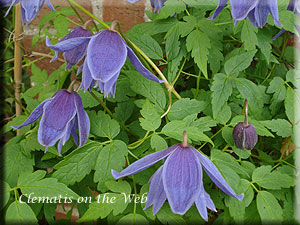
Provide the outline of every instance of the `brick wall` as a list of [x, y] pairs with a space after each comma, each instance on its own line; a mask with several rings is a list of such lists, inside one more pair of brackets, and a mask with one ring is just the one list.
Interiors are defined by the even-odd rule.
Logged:
[[[77, 0], [75, 1], [99, 18], [106, 22], [116, 20], [120, 21], [124, 25], [121, 25], [122, 29], [124, 32], [129, 29], [134, 25], [141, 22], [145, 21], [145, 10], [151, 10], [150, 0], [142, 0], [139, 2], [132, 4], [128, 3], [127, 0]], [[49, 49], [46, 48], [45, 43], [37, 44], [32, 50], [31, 45], [33, 35], [38, 32], [37, 26], [43, 16], [50, 12], [45, 3], [43, 8], [40, 12], [38, 16], [30, 23], [30, 25], [24, 28], [24, 44], [25, 50], [29, 55], [31, 52], [35, 52], [47, 54], [49, 53]], [[43, 69], [47, 70], [49, 74], [57, 68], [63, 63], [59, 61], [53, 62], [49, 65], [49, 58], [41, 60], [36, 64]], [[68, 2], [63, 0], [51, 0], [51, 2], [54, 6], [58, 5], [64, 7], [69, 7]], [[89, 20], [90, 18], [84, 14], [79, 11], [84, 20]], [[80, 21], [75, 15], [70, 18], [76, 22], [80, 23]], [[29, 59], [33, 60], [37, 59], [42, 56], [33, 56]]]

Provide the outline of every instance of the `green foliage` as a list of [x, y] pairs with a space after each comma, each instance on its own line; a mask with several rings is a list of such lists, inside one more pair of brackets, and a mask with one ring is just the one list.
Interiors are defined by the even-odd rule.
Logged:
[[[294, 217], [295, 204], [300, 204], [300, 193], [293, 194], [296, 182], [299, 181], [298, 165], [293, 165], [298, 148], [295, 130], [299, 127], [300, 119], [297, 106], [300, 102], [299, 83], [300, 78], [296, 63], [292, 36], [286, 32], [275, 40], [271, 40], [282, 28], [298, 35], [294, 25], [299, 22], [293, 13], [286, 10], [288, 0], [278, 2], [281, 27], [274, 25], [271, 16], [265, 28], [255, 28], [248, 19], [239, 21], [235, 26], [228, 6], [223, 10], [215, 20], [207, 20], [219, 2], [206, 0], [167, 0], [159, 13], [146, 12], [151, 21], [135, 25], [125, 33], [120, 32], [143, 64], [160, 79], [162, 73], [169, 83], [158, 84], [142, 76], [128, 59], [123, 67], [117, 80], [115, 97], [106, 98], [94, 87], [91, 92], [78, 91], [90, 120], [90, 131], [88, 143], [79, 147], [70, 138], [62, 148], [62, 156], [58, 156], [57, 147], [52, 145], [44, 155], [45, 148], [37, 140], [39, 120], [29, 126], [21, 128], [17, 137], [11, 126], [21, 125], [40, 102], [52, 97], [58, 89], [67, 89], [78, 69], [78, 64], [67, 72], [64, 64], [50, 73], [48, 68], [42, 69], [38, 58], [34, 61], [26, 55], [23, 60], [24, 76], [20, 98], [26, 114], [15, 117], [15, 103], [13, 97], [5, 92], [3, 130], [7, 142], [2, 152], [3, 162], [1, 166], [3, 173], [2, 188], [3, 204], [1, 209], [7, 223], [23, 224], [58, 223], [70, 223], [72, 211], [77, 207], [79, 214], [78, 223], [139, 224], [205, 224], [194, 203], [185, 215], [173, 214], [167, 200], [157, 214], [153, 215], [153, 207], [144, 210], [149, 186], [148, 181], [163, 162], [158, 163], [138, 173], [115, 181], [111, 173], [112, 169], [119, 172], [138, 160], [152, 153], [159, 152], [181, 142], [183, 131], [187, 131], [188, 143], [203, 154], [209, 157], [235, 192], [245, 196], [242, 201], [226, 195], [203, 173], [203, 186], [217, 207], [217, 213], [208, 209], [209, 224], [245, 224], [278, 223], [295, 224]], [[76, 23], [82, 24], [74, 9], [56, 6], [56, 11], [48, 13], [40, 19], [38, 32], [32, 39], [32, 46], [38, 47], [45, 42], [45, 36], [49, 37], [52, 44], [56, 43], [71, 30]], [[249, 121], [255, 128], [258, 135], [258, 141], [253, 150], [238, 149], [234, 144], [232, 133], [235, 125], [244, 120], [244, 98], [249, 102]], [[3, 72], [4, 89], [13, 94], [13, 75], [13, 42], [8, 42], [8, 35], [5, 41]], [[67, 212], [67, 220], [55, 221], [56, 208], [60, 198], [65, 210], [64, 200], [71, 204], [71, 210]], [[86, 23], [87, 27], [94, 33], [104, 28], [102, 24]], [[8, 26], [6, 30], [13, 31], [12, 18], [6, 18]], [[55, 52], [50, 49], [47, 58]], [[77, 80], [83, 79], [79, 73]]]

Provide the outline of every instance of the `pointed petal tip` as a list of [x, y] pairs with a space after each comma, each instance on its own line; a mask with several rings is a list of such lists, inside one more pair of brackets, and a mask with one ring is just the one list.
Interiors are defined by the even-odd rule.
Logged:
[[116, 181], [118, 179], [121, 177], [121, 174], [112, 169], [111, 171], [112, 175]]
[[242, 201], [244, 197], [244, 193], [241, 194], [236, 196], [236, 199], [239, 199], [237, 200]]

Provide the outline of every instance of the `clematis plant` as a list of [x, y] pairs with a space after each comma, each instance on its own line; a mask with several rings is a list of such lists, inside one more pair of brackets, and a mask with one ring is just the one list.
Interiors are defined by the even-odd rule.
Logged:
[[[281, 26], [280, 22], [279, 21], [278, 11], [277, 0], [230, 0], [232, 16], [235, 22], [241, 20], [246, 19], [244, 18], [248, 17], [251, 23], [256, 27], [262, 27], [266, 24], [269, 12], [273, 18], [275, 24]], [[219, 0], [219, 4], [213, 15], [210, 19], [215, 19], [218, 15], [224, 8], [229, 0]]]
[[55, 10], [50, 1], [51, 0], [0, 0], [0, 7], [5, 7], [9, 6], [9, 8], [5, 15], [6, 16], [12, 7], [13, 6], [20, 2], [21, 3], [22, 17], [23, 23], [29, 24], [37, 15], [42, 8], [45, 2], [50, 10], [55, 11]]
[[[159, 13], [161, 8], [163, 7], [165, 2], [167, 1], [165, 0], [151, 0], [151, 7], [155, 10], [153, 11]], [[141, 0], [128, 0], [129, 3], [133, 3], [138, 2]]]
[[[58, 152], [61, 156], [61, 148], [66, 142], [72, 134], [75, 143], [79, 146], [85, 144], [88, 138], [90, 129], [90, 121], [88, 116], [83, 107], [82, 102], [80, 96], [76, 92], [72, 91], [72, 87], [74, 83], [73, 81], [67, 90], [63, 89], [57, 91], [51, 98], [47, 99], [37, 106], [30, 115], [24, 123], [18, 126], [13, 126], [14, 129], [19, 129], [35, 122], [38, 118], [42, 116], [39, 127], [38, 132], [38, 140], [40, 144], [46, 147], [45, 152], [46, 153], [49, 146], [53, 146], [59, 139], [58, 148]], [[78, 140], [77, 129], [79, 134], [79, 142]]]
[[177, 214], [184, 215], [189, 208], [195, 203], [198, 210], [202, 218], [207, 221], [208, 219], [207, 208], [216, 211], [214, 204], [209, 195], [204, 188], [202, 179], [203, 175], [202, 168], [220, 189], [227, 194], [241, 201], [245, 195], [243, 194], [237, 195], [229, 185], [216, 167], [208, 158], [187, 143], [187, 134], [184, 130], [182, 144], [178, 144], [174, 145], [169, 148], [162, 151], [150, 154], [135, 162], [119, 173], [113, 170], [112, 169], [112, 174], [115, 179], [135, 174], [151, 166], [157, 162], [166, 158], [164, 163], [154, 174], [149, 180], [150, 186], [145, 209], [153, 205], [153, 214], [157, 213], [167, 198], [172, 211]]
[[[160, 83], [165, 81], [160, 80], [152, 73], [147, 69], [144, 66], [137, 57], [133, 51], [125, 42], [120, 35], [112, 29], [110, 30], [103, 30], [91, 36], [70, 37], [71, 35], [57, 43], [56, 45], [52, 45], [48, 37], [46, 39], [46, 46], [58, 52], [63, 52], [69, 55], [68, 58], [74, 58], [79, 59], [78, 55], [78, 50], [80, 47], [80, 55], [82, 55], [86, 52], [85, 56], [86, 56], [82, 67], [80, 67], [79, 72], [82, 70], [82, 82], [80, 88], [85, 90], [93, 88], [94, 86], [103, 93], [106, 98], [110, 95], [115, 96], [116, 83], [120, 73], [120, 71], [126, 60], [127, 56], [138, 71], [145, 77], [150, 80]], [[57, 52], [54, 58], [55, 60], [57, 57]], [[76, 59], [72, 62], [78, 62]]]

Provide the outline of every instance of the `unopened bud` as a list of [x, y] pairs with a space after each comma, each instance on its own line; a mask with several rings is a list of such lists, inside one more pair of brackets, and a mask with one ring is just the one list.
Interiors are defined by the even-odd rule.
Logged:
[[247, 126], [242, 122], [240, 122], [234, 127], [233, 134], [233, 139], [236, 146], [241, 149], [246, 149], [250, 150], [253, 149], [257, 142], [258, 138], [256, 131], [253, 125], [250, 123], [249, 122]]

